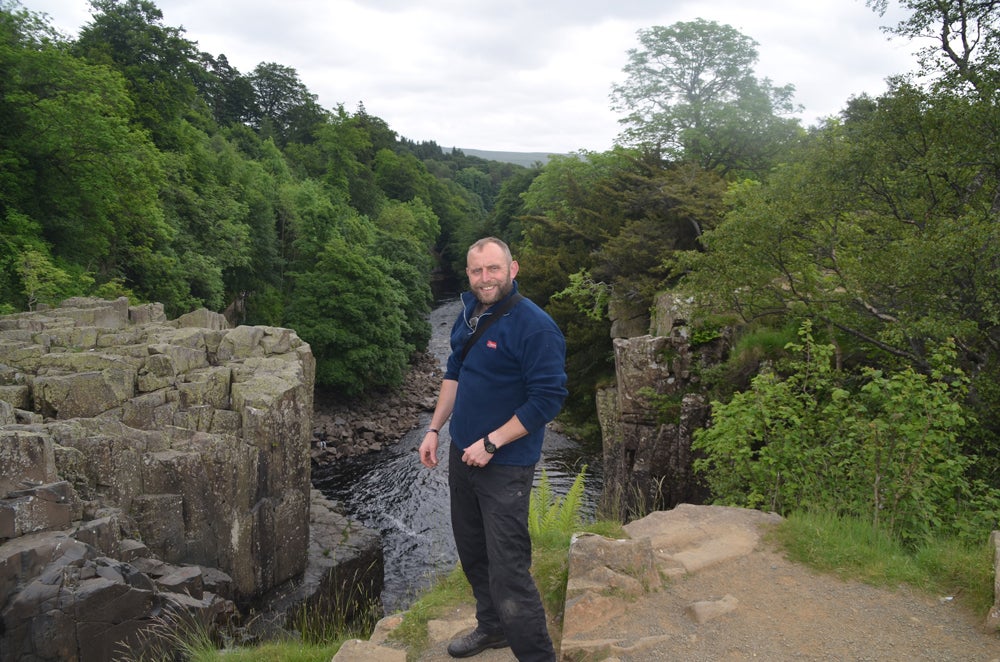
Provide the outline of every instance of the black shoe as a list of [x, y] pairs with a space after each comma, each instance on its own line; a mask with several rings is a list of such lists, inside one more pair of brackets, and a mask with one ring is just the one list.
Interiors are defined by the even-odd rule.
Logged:
[[448, 646], [447, 650], [449, 655], [456, 658], [462, 658], [474, 656], [488, 649], [509, 647], [509, 643], [503, 633], [489, 634], [481, 632], [477, 629], [466, 635], [452, 641]]

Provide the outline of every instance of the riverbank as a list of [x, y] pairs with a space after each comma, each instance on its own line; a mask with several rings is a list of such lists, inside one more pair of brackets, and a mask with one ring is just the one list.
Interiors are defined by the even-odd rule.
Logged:
[[411, 363], [403, 383], [398, 389], [380, 391], [361, 398], [344, 398], [338, 394], [317, 387], [314, 394], [313, 438], [311, 454], [314, 462], [321, 464], [339, 459], [382, 450], [386, 445], [394, 443], [420, 424], [420, 414], [433, 411], [443, 372], [436, 357], [427, 351], [417, 355]]

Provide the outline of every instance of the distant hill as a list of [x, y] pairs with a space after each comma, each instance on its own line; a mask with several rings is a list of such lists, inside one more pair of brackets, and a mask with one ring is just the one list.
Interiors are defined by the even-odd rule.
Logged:
[[481, 150], [474, 149], [458, 148], [468, 156], [473, 156], [489, 160], [511, 163], [526, 167], [530, 167], [539, 162], [543, 164], [547, 163], [550, 157], [554, 153], [532, 152], [512, 152]]

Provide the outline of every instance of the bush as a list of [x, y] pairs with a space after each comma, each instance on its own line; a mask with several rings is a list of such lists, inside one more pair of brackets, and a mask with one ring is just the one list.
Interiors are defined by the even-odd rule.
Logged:
[[976, 458], [962, 453], [959, 435], [970, 419], [962, 404], [968, 385], [963, 372], [951, 366], [955, 351], [948, 345], [935, 352], [931, 374], [922, 374], [908, 368], [890, 375], [875, 369], [861, 369], [859, 387], [845, 388], [850, 379], [832, 369], [833, 346], [815, 344], [808, 321], [800, 328], [800, 342], [787, 345], [794, 355], [783, 378], [770, 371], [754, 377], [749, 390], [738, 393], [727, 403], [713, 402], [712, 426], [696, 432], [693, 447], [705, 455], [695, 462], [695, 470], [705, 476], [717, 502], [754, 508], [766, 508], [783, 514], [810, 509], [860, 517], [888, 535], [909, 542], [924, 540], [933, 531], [978, 537], [994, 526], [1000, 500], [996, 490], [968, 480], [968, 471]]

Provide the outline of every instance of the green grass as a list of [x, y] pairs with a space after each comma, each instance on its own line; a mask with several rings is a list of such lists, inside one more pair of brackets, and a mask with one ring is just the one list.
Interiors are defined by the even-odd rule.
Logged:
[[952, 538], [933, 539], [914, 549], [910, 549], [885, 535], [874, 530], [870, 523], [852, 518], [844, 518], [822, 513], [795, 513], [786, 518], [773, 532], [773, 538], [787, 553], [789, 558], [820, 571], [848, 579], [854, 579], [877, 586], [892, 588], [905, 584], [938, 597], [953, 597], [975, 613], [985, 615], [994, 602], [993, 553], [987, 538], [980, 545], [970, 546]]
[[206, 650], [191, 658], [191, 662], [214, 662], [218, 661], [235, 662], [329, 662], [338, 651], [343, 641], [333, 643], [323, 644], [310, 644], [298, 642], [272, 642], [253, 647], [230, 649], [225, 651], [211, 650]]
[[[254, 646], [226, 648], [220, 650], [219, 643], [209, 632], [209, 626], [175, 614], [168, 614], [157, 618], [151, 628], [140, 636], [140, 640], [126, 647], [115, 659], [124, 662], [175, 662], [179, 660], [190, 662], [214, 662], [224, 660], [228, 662], [327, 662], [337, 653], [344, 640], [356, 635], [356, 631], [344, 629], [340, 635], [328, 629], [321, 632], [310, 631]], [[323, 642], [318, 637], [330, 637]]]

